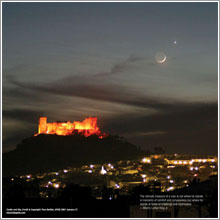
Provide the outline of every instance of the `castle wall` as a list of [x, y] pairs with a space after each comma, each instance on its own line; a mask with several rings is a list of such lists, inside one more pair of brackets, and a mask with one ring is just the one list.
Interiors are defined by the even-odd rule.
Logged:
[[46, 133], [47, 131], [47, 117], [40, 117], [39, 120], [38, 132], [39, 134], [42, 133]]
[[97, 118], [93, 118], [91, 117], [87, 118], [81, 122], [77, 121], [75, 121], [72, 123], [69, 121], [64, 123], [60, 122], [57, 122], [47, 123], [47, 117], [40, 117], [39, 122], [38, 134], [50, 134], [65, 135], [69, 135], [73, 133], [75, 131], [82, 134], [87, 137], [93, 134], [95, 134], [99, 136], [101, 135], [101, 133], [98, 126], [97, 125]]

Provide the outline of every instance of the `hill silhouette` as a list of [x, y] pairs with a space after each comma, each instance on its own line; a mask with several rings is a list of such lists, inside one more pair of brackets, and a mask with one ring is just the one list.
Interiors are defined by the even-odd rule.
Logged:
[[15, 150], [3, 154], [3, 176], [7, 176], [20, 175], [30, 173], [36, 173], [61, 170], [69, 166], [78, 167], [82, 165], [99, 163], [116, 162], [114, 161], [136, 159], [141, 158], [145, 153], [139, 148], [123, 139], [118, 136], [113, 136], [109, 135], [108, 137], [101, 139], [94, 135], [87, 137], [75, 134], [76, 135], [65, 136], [42, 134], [31, 137], [23, 140], [22, 143], [18, 144]]

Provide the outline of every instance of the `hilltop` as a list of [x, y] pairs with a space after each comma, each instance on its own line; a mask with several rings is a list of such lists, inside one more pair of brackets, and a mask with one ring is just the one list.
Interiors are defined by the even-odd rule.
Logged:
[[119, 137], [109, 135], [108, 137], [101, 139], [96, 135], [85, 137], [78, 134], [66, 136], [41, 134], [23, 140], [20, 144], [18, 144], [15, 150], [3, 154], [3, 176], [20, 175], [30, 173], [36, 173], [54, 171], [68, 167], [78, 167], [82, 165], [96, 163], [100, 163], [113, 162], [121, 160], [140, 159], [144, 154], [144, 152], [134, 145]]

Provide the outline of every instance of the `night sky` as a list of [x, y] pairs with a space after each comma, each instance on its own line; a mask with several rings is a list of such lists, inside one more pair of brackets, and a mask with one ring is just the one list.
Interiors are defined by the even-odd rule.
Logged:
[[[98, 117], [98, 124], [102, 132], [123, 136], [130, 142], [136, 144], [144, 149], [152, 149], [156, 146], [161, 146], [169, 153], [199, 153], [216, 154], [218, 149], [218, 123], [217, 119], [218, 109], [218, 3], [212, 3], [87, 3], [8, 3], [3, 3], [2, 51], [3, 55], [2, 77], [3, 105], [3, 152], [11, 150], [23, 139], [37, 133], [38, 121], [39, 116], [47, 116], [49, 122], [58, 121], [80, 121], [89, 116]], [[166, 57], [166, 61], [162, 63], [157, 62], [155, 57], [158, 52], [163, 52]]]

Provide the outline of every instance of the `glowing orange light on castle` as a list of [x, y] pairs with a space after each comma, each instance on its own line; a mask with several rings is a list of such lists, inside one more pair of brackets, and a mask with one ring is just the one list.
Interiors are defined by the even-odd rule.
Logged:
[[38, 132], [36, 135], [41, 134], [54, 134], [67, 136], [65, 135], [71, 135], [75, 133], [77, 133], [81, 134], [86, 137], [93, 135], [97, 135], [100, 139], [101, 138], [108, 136], [104, 133], [101, 133], [101, 132], [97, 124], [97, 118], [95, 117], [91, 117], [85, 118], [82, 122], [76, 121], [75, 120], [72, 124], [70, 121], [64, 123], [62, 122], [57, 122], [47, 123], [47, 117], [40, 117], [39, 121]]

